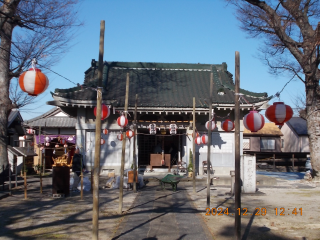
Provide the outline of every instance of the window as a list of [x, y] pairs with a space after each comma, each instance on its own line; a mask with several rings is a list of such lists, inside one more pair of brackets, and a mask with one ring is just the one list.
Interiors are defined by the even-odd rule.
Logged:
[[275, 139], [261, 138], [260, 142], [260, 146], [261, 150], [274, 150], [275, 148]]
[[243, 149], [245, 150], [249, 150], [250, 148], [250, 139], [248, 138], [244, 138], [243, 141]]

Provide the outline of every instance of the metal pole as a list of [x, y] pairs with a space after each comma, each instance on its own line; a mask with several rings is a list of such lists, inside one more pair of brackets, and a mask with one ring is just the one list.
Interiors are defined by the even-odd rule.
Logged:
[[195, 97], [193, 97], [193, 156], [192, 154], [193, 160], [192, 158], [193, 164], [193, 193], [196, 193], [196, 189], [195, 174], [195, 141], [196, 137], [195, 130], [196, 127], [195, 122]]
[[[238, 213], [238, 208], [240, 211], [241, 207], [241, 190], [240, 167], [240, 106], [239, 101], [240, 77], [240, 59], [239, 52], [236, 51], [235, 54], [235, 114], [234, 112], [235, 118], [235, 212]], [[241, 238], [241, 214], [235, 214], [235, 239], [240, 240]]]
[[135, 178], [136, 179], [137, 177], [137, 170], [136, 153], [136, 149], [137, 127], [137, 108], [138, 94], [136, 94], [135, 100], [135, 104], [134, 121], [134, 130], [133, 147], [133, 163], [134, 177], [133, 186], [133, 190], [136, 194], [137, 191]]
[[211, 181], [210, 176], [210, 169], [211, 165], [210, 156], [211, 140], [212, 136], [211, 132], [212, 122], [212, 104], [213, 86], [213, 74], [211, 71], [210, 78], [210, 91], [209, 110], [209, 119], [208, 134], [207, 153], [207, 208], [210, 208], [210, 185]]
[[92, 222], [93, 226], [92, 231], [92, 240], [98, 240], [99, 224], [98, 219], [99, 221], [99, 184], [100, 162], [101, 138], [101, 114], [102, 92], [102, 83], [103, 61], [104, 45], [104, 41], [105, 21], [102, 20], [100, 23], [100, 32], [99, 55], [98, 79], [97, 100], [96, 122], [95, 141], [95, 156], [94, 160], [93, 179], [93, 213]]
[[[126, 136], [124, 129], [123, 131], [122, 152], [121, 162], [120, 177], [119, 196], [119, 214], [123, 213], [122, 212], [123, 202], [123, 183], [124, 173], [125, 155]], [[126, 87], [125, 106], [125, 117], [127, 118], [128, 101], [129, 89], [129, 73], [127, 73], [126, 82]]]

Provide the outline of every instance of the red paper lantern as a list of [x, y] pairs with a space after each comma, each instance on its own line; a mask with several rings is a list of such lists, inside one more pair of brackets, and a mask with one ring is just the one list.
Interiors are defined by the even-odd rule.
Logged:
[[48, 142], [47, 141], [45, 145], [47, 146], [50, 146], [50, 143]]
[[226, 120], [222, 122], [221, 127], [224, 131], [229, 132], [233, 130], [235, 126], [233, 122], [231, 120], [227, 119]]
[[[201, 135], [197, 132], [195, 132], [195, 138], [199, 137]], [[192, 132], [192, 134], [193, 139], [194, 137]]]
[[36, 69], [30, 68], [29, 70], [21, 74], [19, 78], [19, 84], [22, 91], [26, 92], [30, 95], [32, 96], [36, 96], [40, 94], [46, 90], [49, 84], [49, 81], [46, 75], [42, 73], [40, 69], [34, 68]]
[[50, 137], [46, 136], [48, 137], [45, 137], [46, 142], [49, 142], [50, 141]]
[[[103, 120], [109, 117], [110, 113], [110, 111], [109, 107], [103, 104], [101, 104], [101, 120]], [[95, 107], [94, 110], [94, 115], [96, 116], [97, 107]]]
[[60, 147], [59, 144], [56, 144], [55, 146], [56, 148]]
[[251, 111], [246, 115], [244, 116], [243, 123], [246, 128], [252, 132], [256, 132], [261, 129], [263, 128], [265, 122], [264, 118], [259, 112], [255, 111]]
[[104, 129], [103, 132], [103, 134], [107, 135], [108, 133], [108, 129]]
[[269, 107], [268, 107], [265, 113], [266, 118], [277, 125], [283, 125], [284, 123], [285, 122], [291, 119], [293, 115], [293, 111], [291, 107], [287, 105], [286, 105], [282, 102], [275, 102]]
[[67, 148], [69, 146], [66, 144], [64, 144], [64, 147]]
[[201, 142], [201, 137], [199, 136], [195, 138], [195, 142], [198, 146], [199, 145], [203, 142]]
[[23, 137], [26, 141], [27, 137], [25, 134]]
[[207, 144], [208, 142], [208, 136], [205, 134], [201, 136], [201, 141], [203, 144]]
[[126, 136], [129, 138], [133, 137], [134, 136], [134, 132], [131, 130], [127, 130], [126, 132]]
[[101, 139], [101, 144], [102, 146], [105, 142], [105, 141], [102, 137]]
[[34, 130], [32, 129], [27, 129], [27, 134], [34, 134]]
[[124, 140], [123, 139], [123, 135], [124, 134], [120, 133], [117, 135], [117, 139], [120, 141]]
[[[216, 127], [216, 125], [214, 121], [211, 121], [211, 131], [213, 131]], [[205, 125], [206, 129], [209, 130], [209, 121], [207, 121]]]
[[121, 115], [123, 116], [118, 117], [117, 122], [119, 126], [123, 128], [124, 127], [128, 124], [128, 120], [125, 116]]

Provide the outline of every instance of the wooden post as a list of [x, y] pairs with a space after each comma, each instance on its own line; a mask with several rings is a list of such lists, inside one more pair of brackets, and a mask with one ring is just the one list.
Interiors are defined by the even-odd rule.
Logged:
[[92, 240], [98, 240], [99, 224], [98, 219], [99, 221], [99, 184], [100, 162], [101, 138], [101, 114], [102, 92], [102, 82], [103, 62], [104, 44], [104, 40], [105, 22], [103, 19], [100, 23], [100, 31], [99, 54], [98, 78], [97, 101], [96, 121], [95, 142], [95, 154], [93, 174], [93, 215], [92, 222], [93, 226], [92, 231]]
[[9, 165], [9, 194], [12, 195], [11, 190], [11, 164], [9, 163], [8, 167]]
[[196, 189], [195, 174], [195, 165], [196, 167], [195, 162], [195, 141], [196, 137], [195, 130], [196, 127], [195, 122], [195, 97], [193, 97], [193, 152], [192, 150], [193, 154], [193, 160], [192, 158], [193, 164], [193, 191], [194, 195], [196, 193]]
[[[241, 207], [241, 190], [240, 167], [240, 105], [239, 100], [240, 78], [240, 59], [239, 52], [236, 51], [235, 54], [235, 113], [234, 111], [235, 119], [235, 212], [238, 213], [238, 208], [240, 211]], [[241, 238], [241, 214], [235, 214], [235, 239], [240, 240]]]
[[292, 154], [292, 172], [294, 172], [294, 154]]
[[[39, 126], [39, 147], [40, 145], [39, 149], [39, 153], [38, 164], [40, 165], [37, 165], [41, 167], [42, 163], [42, 157], [41, 142], [41, 126]], [[41, 168], [39, 169], [40, 185], [40, 191], [41, 195], [43, 193], [42, 184], [42, 179]]]
[[27, 199], [27, 184], [26, 171], [25, 158], [23, 155], [23, 167], [24, 175], [23, 173], [24, 179], [24, 199]]
[[275, 154], [273, 154], [273, 170], [275, 170], [276, 169], [275, 164]]
[[210, 175], [210, 169], [211, 165], [210, 156], [211, 143], [212, 135], [211, 131], [212, 123], [212, 104], [213, 86], [213, 74], [211, 71], [210, 78], [210, 90], [209, 109], [209, 120], [208, 133], [207, 152], [207, 208], [210, 208], [210, 186], [211, 182]]
[[[123, 200], [123, 190], [124, 172], [125, 158], [125, 154], [126, 136], [125, 131], [123, 128], [123, 134], [122, 149], [121, 166], [120, 173], [120, 177], [119, 196], [119, 214], [122, 214]], [[126, 86], [125, 105], [125, 109], [124, 114], [125, 112], [125, 116], [127, 119], [128, 100], [129, 90], [129, 73], [127, 73], [126, 80]]]
[[133, 190], [136, 194], [137, 190], [136, 185], [137, 185], [135, 180], [137, 177], [137, 170], [136, 153], [136, 147], [137, 129], [137, 108], [138, 94], [136, 94], [135, 100], [135, 104], [134, 121], [134, 130], [133, 147], [133, 165], [134, 175]]

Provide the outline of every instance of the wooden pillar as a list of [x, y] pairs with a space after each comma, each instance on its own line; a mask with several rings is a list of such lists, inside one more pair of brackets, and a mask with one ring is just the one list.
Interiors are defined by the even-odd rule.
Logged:
[[[235, 118], [235, 212], [238, 213], [238, 208], [240, 211], [241, 207], [241, 190], [240, 167], [240, 105], [239, 100], [240, 78], [240, 59], [239, 52], [236, 51], [235, 54], [235, 114], [234, 112]], [[239, 214], [235, 214], [235, 238], [236, 240], [240, 240], [241, 238], [241, 215]]]
[[195, 143], [196, 136], [195, 131], [196, 126], [195, 123], [195, 97], [193, 97], [193, 139], [192, 137], [193, 141], [193, 156], [192, 154], [193, 158], [192, 157], [193, 165], [193, 192], [194, 194], [196, 193], [196, 189], [195, 172]]
[[92, 231], [92, 240], [98, 240], [99, 226], [99, 185], [100, 163], [101, 137], [101, 114], [102, 92], [102, 83], [103, 61], [104, 45], [104, 41], [105, 21], [102, 20], [100, 23], [100, 31], [99, 54], [98, 77], [97, 100], [96, 122], [95, 139], [95, 156], [94, 160], [93, 179], [93, 205], [92, 226], [93, 224]]
[[133, 186], [133, 190], [136, 194], [137, 190], [136, 183], [135, 179], [137, 178], [137, 170], [136, 153], [136, 147], [137, 129], [137, 108], [138, 94], [136, 94], [135, 99], [135, 104], [134, 121], [134, 130], [133, 147], [133, 163], [134, 177]]
[[[123, 130], [123, 131], [122, 149], [121, 164], [120, 173], [120, 177], [119, 196], [119, 209], [118, 213], [121, 214], [122, 214], [123, 201], [123, 190], [124, 174], [125, 156], [126, 135], [125, 130]], [[126, 82], [126, 87], [125, 106], [125, 117], [127, 118], [128, 101], [129, 89], [129, 73], [127, 73]]]

